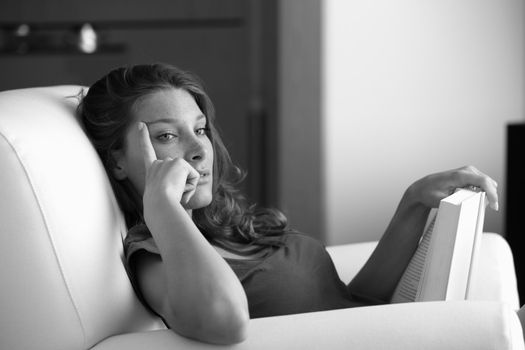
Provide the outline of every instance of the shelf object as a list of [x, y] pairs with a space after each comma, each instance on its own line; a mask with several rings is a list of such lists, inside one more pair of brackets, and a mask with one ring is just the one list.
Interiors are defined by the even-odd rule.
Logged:
[[142, 29], [170, 29], [237, 28], [245, 25], [244, 19], [240, 18], [179, 19], [99, 21], [94, 23], [56, 22], [40, 22], [22, 23], [6, 22], [0, 23], [0, 55], [54, 54], [82, 54], [105, 53], [122, 53], [126, 51], [127, 45], [123, 43], [114, 43], [109, 40], [111, 30]]
[[18, 25], [9, 24], [0, 25], [0, 55], [21, 55], [44, 54], [83, 54], [106, 53], [123, 53], [126, 49], [126, 45], [122, 43], [112, 43], [107, 41], [107, 34], [103, 31], [98, 31], [91, 23], [60, 25], [44, 27], [23, 23]]

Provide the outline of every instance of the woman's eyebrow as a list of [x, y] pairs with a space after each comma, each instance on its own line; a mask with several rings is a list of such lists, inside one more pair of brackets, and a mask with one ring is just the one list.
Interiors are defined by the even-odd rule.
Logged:
[[175, 124], [175, 121], [173, 119], [169, 118], [163, 118], [152, 121], [142, 121], [148, 126], [161, 123], [174, 124]]
[[[141, 121], [143, 122], [148, 126], [161, 123], [173, 124], [177, 124], [177, 120], [170, 118], [162, 118], [152, 121]], [[196, 116], [195, 121], [195, 122], [199, 122], [204, 119], [205, 121], [206, 119], [205, 115], [201, 114], [200, 114]]]

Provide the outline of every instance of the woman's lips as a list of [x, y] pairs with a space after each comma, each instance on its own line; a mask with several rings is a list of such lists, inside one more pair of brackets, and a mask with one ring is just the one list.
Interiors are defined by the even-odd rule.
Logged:
[[198, 185], [202, 185], [207, 183], [211, 181], [210, 171], [204, 170], [202, 171], [198, 171], [200, 175], [200, 178], [198, 182]]

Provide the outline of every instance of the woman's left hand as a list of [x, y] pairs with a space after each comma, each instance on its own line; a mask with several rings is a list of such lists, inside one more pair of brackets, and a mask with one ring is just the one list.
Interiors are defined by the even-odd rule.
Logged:
[[455, 189], [471, 186], [475, 186], [480, 188], [486, 193], [490, 208], [495, 210], [499, 210], [497, 188], [497, 182], [473, 166], [466, 166], [460, 168], [429, 175], [422, 178], [411, 185], [408, 190], [415, 201], [431, 208], [438, 207], [440, 200], [454, 193]]

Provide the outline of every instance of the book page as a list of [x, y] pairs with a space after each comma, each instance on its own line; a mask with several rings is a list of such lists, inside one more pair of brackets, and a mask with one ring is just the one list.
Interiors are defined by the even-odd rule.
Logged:
[[421, 276], [425, 265], [425, 261], [430, 243], [433, 230], [437, 215], [437, 211], [430, 212], [430, 214], [427, 227], [417, 248], [395, 290], [391, 299], [391, 303], [395, 303], [412, 302], [416, 300]]

